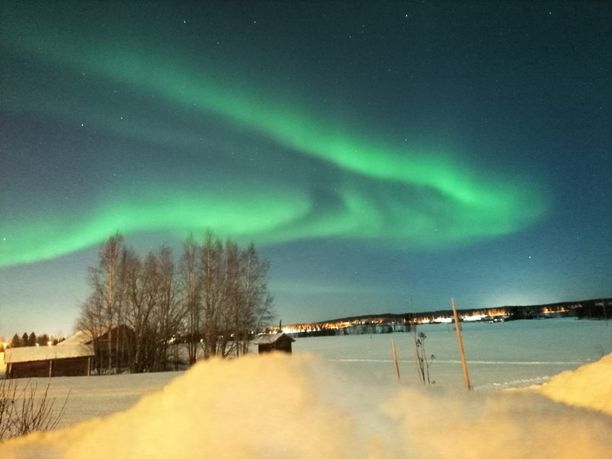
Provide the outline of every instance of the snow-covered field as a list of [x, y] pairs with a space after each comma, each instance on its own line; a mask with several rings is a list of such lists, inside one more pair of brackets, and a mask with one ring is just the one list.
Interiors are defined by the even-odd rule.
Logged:
[[[414, 347], [411, 334], [372, 335], [297, 339], [293, 356], [253, 356], [227, 362], [217, 361], [202, 362], [188, 372], [53, 379], [50, 393], [60, 401], [70, 390], [63, 426], [84, 419], [92, 419], [56, 432], [35, 435], [0, 445], [0, 458], [164, 457], [378, 457], [383, 458], [406, 457], [433, 458], [460, 457], [609, 457], [612, 440], [612, 353], [598, 361], [602, 354], [612, 352], [612, 327], [603, 322], [556, 319], [495, 324], [466, 324], [464, 334], [466, 350], [476, 391], [468, 394], [463, 390], [454, 334], [444, 325], [420, 327], [427, 335], [426, 350], [436, 356], [430, 372], [437, 385], [426, 389], [419, 386], [412, 357]], [[395, 338], [401, 361], [402, 382], [397, 384], [391, 365], [390, 340]], [[545, 386], [509, 392], [492, 389], [521, 386], [546, 381]], [[549, 380], [554, 373], [570, 370]]]
[[[571, 318], [563, 319], [525, 320], [491, 324], [487, 323], [464, 323], [462, 328], [466, 355], [473, 384], [477, 390], [485, 390], [514, 387], [543, 383], [552, 375], [598, 359], [604, 355], [612, 352], [612, 324], [604, 321], [581, 321]], [[406, 383], [417, 383], [418, 379], [415, 361], [414, 335], [410, 333], [394, 333], [392, 334], [343, 336], [298, 339], [294, 346], [294, 353], [309, 352], [322, 356], [335, 367], [357, 379], [374, 384], [394, 384], [396, 376], [391, 364], [391, 339], [395, 340], [398, 352], [402, 380]], [[463, 382], [456, 337], [453, 325], [438, 324], [418, 326], [418, 331], [426, 334], [425, 345], [428, 356], [434, 355], [430, 368], [431, 379], [445, 387], [461, 386]]]

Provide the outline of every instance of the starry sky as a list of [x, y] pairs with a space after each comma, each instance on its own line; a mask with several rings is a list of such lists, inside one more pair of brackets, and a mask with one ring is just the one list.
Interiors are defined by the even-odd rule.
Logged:
[[96, 263], [99, 244], [118, 230], [141, 254], [168, 242], [179, 257], [181, 241], [191, 233], [197, 238], [209, 229], [243, 243], [253, 241], [271, 264], [269, 287], [275, 297], [276, 316], [285, 323], [322, 320], [349, 315], [447, 308], [452, 295], [461, 307], [544, 303], [612, 295], [612, 3], [602, 2], [238, 2], [4, 2], [0, 10], [0, 336], [26, 331], [70, 334], [79, 309], [88, 294], [87, 267]]

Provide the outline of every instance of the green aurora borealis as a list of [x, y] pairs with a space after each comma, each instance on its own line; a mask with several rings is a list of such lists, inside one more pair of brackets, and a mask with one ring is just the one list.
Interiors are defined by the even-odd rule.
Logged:
[[94, 263], [99, 243], [115, 232], [122, 232], [129, 244], [142, 253], [167, 241], [178, 260], [185, 236], [200, 237], [208, 229], [244, 244], [252, 240], [271, 263], [270, 284], [279, 318], [285, 323], [375, 312], [395, 312], [447, 308], [450, 295], [463, 307], [546, 302], [609, 296], [612, 216], [611, 93], [612, 57], [610, 6], [595, 2], [579, 11], [568, 2], [510, 2], [499, 4], [448, 2], [143, 2], [7, 1], [0, 4], [0, 335], [26, 331], [69, 331], [78, 306], [87, 296], [87, 267]]
[[[290, 154], [311, 156], [342, 171], [349, 179], [337, 183], [333, 188], [341, 204], [333, 216], [315, 209], [317, 205], [307, 191], [272, 181], [242, 183], [231, 193], [222, 193], [223, 185], [190, 191], [167, 176], [145, 187], [128, 183], [120, 183], [120, 192], [75, 218], [65, 206], [50, 215], [3, 221], [1, 232], [9, 236], [2, 246], [1, 265], [35, 262], [67, 254], [97, 244], [116, 231], [126, 234], [164, 231], [183, 236], [210, 228], [222, 234], [271, 244], [299, 239], [330, 238], [366, 239], [383, 245], [399, 248], [437, 247], [512, 233], [538, 220], [546, 210], [546, 198], [542, 191], [520, 177], [509, 179], [458, 161], [452, 152], [429, 152], [393, 145], [372, 133], [352, 131], [327, 119], [325, 113], [308, 113], [291, 100], [278, 100], [273, 93], [263, 93], [246, 80], [233, 87], [208, 68], [189, 64], [176, 58], [164, 57], [143, 46], [136, 49], [80, 44], [77, 38], [49, 32], [43, 26], [19, 35], [17, 29], [6, 32], [12, 45], [27, 55], [65, 68], [66, 72], [76, 74], [83, 72], [100, 81], [109, 81], [137, 97], [146, 95], [164, 103], [168, 111], [189, 110], [195, 118], [211, 115], [239, 130], [251, 131], [284, 147]], [[104, 132], [178, 148], [190, 140], [179, 132], [164, 132], [144, 123], [119, 123], [109, 107], [87, 106], [88, 125]], [[29, 108], [22, 98], [7, 101], [12, 110], [35, 110], [67, 120], [76, 115], [75, 110], [41, 94], [34, 97]], [[358, 187], [351, 176], [362, 178]]]

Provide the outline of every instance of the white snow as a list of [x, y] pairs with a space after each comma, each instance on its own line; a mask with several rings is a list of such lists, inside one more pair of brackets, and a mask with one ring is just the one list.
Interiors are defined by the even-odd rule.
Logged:
[[59, 346], [66, 346], [76, 344], [90, 344], [93, 340], [91, 332], [83, 330], [78, 330], [77, 332], [68, 338], [62, 341], [57, 344]]
[[[458, 389], [426, 390], [400, 385], [387, 390], [365, 386], [338, 373], [326, 362], [312, 355], [288, 355], [249, 356], [232, 361], [203, 361], [159, 391], [144, 396], [133, 408], [106, 417], [84, 422], [60, 431], [35, 434], [0, 445], [0, 457], [5, 458], [82, 458], [135, 457], [158, 458], [187, 457], [287, 457], [382, 458], [405, 457], [436, 458], [471, 457], [607, 458], [612, 447], [612, 416], [586, 408], [567, 407], [540, 395], [525, 391], [467, 393]], [[583, 387], [601, 371], [609, 372], [609, 357], [591, 365], [589, 371], [577, 371], [574, 378], [582, 378]], [[91, 377], [92, 384], [101, 378]]]
[[[417, 384], [409, 334], [308, 338], [295, 341], [293, 355], [250, 356], [230, 361], [203, 361], [187, 372], [90, 377], [52, 378], [50, 395], [60, 403], [70, 390], [62, 430], [35, 434], [0, 445], [0, 458], [105, 458], [242, 457], [427, 458], [578, 458], [608, 458], [612, 447], [612, 354], [582, 366], [610, 348], [612, 330], [605, 323], [553, 320], [496, 324], [466, 324], [464, 338], [476, 391], [468, 393], [463, 390], [453, 333], [443, 325], [421, 327], [426, 332], [428, 351], [438, 354], [430, 371], [438, 383], [426, 389]], [[390, 358], [390, 338], [396, 339], [401, 354], [402, 383], [396, 383]], [[490, 389], [529, 385], [536, 381], [549, 383], [515, 392]], [[48, 380], [38, 378], [39, 387]]]
[[534, 390], [554, 400], [574, 406], [585, 407], [603, 412], [612, 415], [612, 353], [595, 363], [585, 365], [574, 371], [566, 371], [561, 373], [542, 386], [538, 386]]
[[61, 359], [79, 357], [85, 357], [94, 355], [93, 347], [89, 344], [72, 344], [61, 346], [35, 346], [11, 348], [5, 350], [5, 364], [12, 363], [38, 361]]
[[[472, 382], [477, 390], [495, 390], [512, 387], [522, 387], [545, 382], [552, 376], [565, 370], [572, 370], [585, 363], [591, 362], [612, 351], [612, 328], [603, 321], [581, 321], [573, 319], [547, 319], [515, 321], [491, 324], [487, 323], [463, 323], [463, 336]], [[402, 381], [409, 383], [417, 381], [414, 338], [413, 333], [396, 333], [392, 334], [339, 336], [315, 338], [300, 338], [293, 345], [294, 353], [311, 352], [321, 356], [336, 368], [350, 377], [370, 385], [393, 385], [396, 379], [391, 363], [391, 339], [395, 339], [400, 362]], [[435, 356], [430, 367], [431, 380], [444, 387], [463, 386], [461, 366], [453, 325], [431, 325], [418, 326], [418, 331], [426, 333], [425, 348], [427, 357]]]

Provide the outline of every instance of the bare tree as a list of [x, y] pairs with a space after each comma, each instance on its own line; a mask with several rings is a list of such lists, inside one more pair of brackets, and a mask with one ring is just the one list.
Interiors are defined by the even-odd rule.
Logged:
[[156, 354], [159, 358], [159, 366], [161, 370], [167, 370], [168, 352], [168, 344], [179, 332], [183, 317], [183, 310], [177, 296], [177, 291], [175, 275], [175, 268], [170, 249], [164, 245], [160, 249], [157, 255], [156, 260], [157, 267], [156, 274], [156, 284], [157, 308], [156, 321], [159, 325], [159, 336], [157, 337], [158, 347]]
[[223, 250], [223, 282], [221, 291], [222, 295], [221, 299], [218, 317], [219, 321], [218, 329], [217, 344], [219, 353], [223, 358], [235, 353], [237, 345], [237, 333], [239, 333], [243, 301], [240, 282], [240, 251], [238, 246], [234, 241], [227, 240], [224, 245]]
[[268, 293], [266, 281], [269, 265], [259, 257], [252, 243], [245, 251], [230, 239], [223, 243], [212, 232], [208, 232], [200, 246], [191, 237], [185, 241], [179, 267], [176, 269], [170, 249], [164, 245], [156, 252], [150, 252], [143, 260], [132, 250], [123, 246], [123, 240], [119, 234], [109, 238], [100, 249], [98, 266], [90, 268], [90, 281], [93, 291], [82, 307], [77, 327], [89, 331], [93, 337], [98, 374], [105, 363], [108, 372], [125, 363], [134, 373], [149, 370], [164, 370], [168, 368], [170, 345], [182, 335], [187, 340], [189, 365], [195, 363], [199, 344], [203, 347], [204, 357], [239, 355], [248, 352], [248, 343], [253, 334], [270, 320], [272, 298]]
[[97, 373], [100, 374], [102, 362], [101, 355], [101, 351], [99, 343], [99, 337], [104, 333], [104, 311], [102, 294], [99, 290], [94, 290], [86, 301], [82, 304], [80, 314], [76, 326], [77, 329], [87, 332], [91, 335], [95, 354], [95, 362]]
[[123, 293], [123, 286], [121, 280], [122, 276], [123, 246], [123, 239], [121, 235], [117, 234], [108, 239], [102, 247], [99, 253], [99, 263], [97, 267], [90, 268], [90, 281], [93, 287], [94, 291], [99, 293], [102, 303], [105, 325], [108, 334], [107, 345], [108, 358], [107, 367], [110, 373], [113, 367], [112, 356], [112, 333], [113, 325], [118, 323], [119, 311], [121, 304]]
[[222, 296], [224, 279], [223, 266], [223, 247], [219, 239], [210, 232], [207, 232], [201, 253], [202, 261], [201, 265], [202, 273], [201, 278], [203, 294], [203, 321], [202, 328], [204, 344], [204, 354], [205, 358], [217, 355], [217, 339], [219, 331], [219, 312]]
[[269, 267], [268, 263], [259, 257], [253, 244], [243, 251], [235, 242], [228, 240], [223, 244], [209, 232], [202, 251], [203, 296], [205, 356], [218, 355], [225, 357], [232, 355], [237, 356], [248, 352], [248, 341], [253, 334], [272, 318], [272, 298], [267, 289], [266, 279]]
[[202, 283], [198, 280], [201, 272], [200, 263], [200, 250], [193, 237], [189, 237], [185, 242], [183, 246], [183, 254], [181, 259], [180, 280], [180, 284], [182, 288], [182, 299], [186, 320], [186, 326], [188, 359], [189, 365], [193, 365], [196, 361], [197, 355], [197, 351], [201, 333], [200, 331], [201, 313], [201, 299]]
[[267, 277], [269, 269], [269, 263], [259, 257], [253, 243], [252, 243], [241, 253], [241, 276], [240, 276], [242, 299], [243, 303], [240, 313], [240, 318], [239, 327], [236, 331], [236, 335], [240, 345], [237, 349], [237, 355], [248, 352], [248, 342], [251, 335], [258, 330], [269, 324], [273, 317], [272, 305], [273, 299], [267, 288]]
[[145, 368], [144, 353], [145, 349], [146, 335], [149, 328], [149, 322], [155, 303], [151, 294], [155, 281], [155, 260], [151, 253], [147, 258], [144, 265], [136, 253], [131, 250], [127, 250], [125, 258], [125, 301], [126, 305], [125, 317], [126, 323], [134, 332], [133, 345], [129, 353], [129, 361], [131, 372], [142, 372]]

